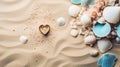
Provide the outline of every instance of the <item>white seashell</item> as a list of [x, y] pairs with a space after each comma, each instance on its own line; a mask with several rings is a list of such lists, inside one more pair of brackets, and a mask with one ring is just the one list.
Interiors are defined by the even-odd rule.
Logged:
[[[90, 44], [91, 46], [96, 42], [96, 37], [94, 35], [90, 35], [84, 38], [85, 45], [86, 44]], [[92, 44], [92, 45], [91, 45], [91, 44]]]
[[120, 37], [116, 37], [116, 41], [119, 45], [120, 43]]
[[90, 25], [92, 21], [90, 17], [86, 15], [82, 15], [80, 19], [80, 21], [82, 24], [82, 25], [86, 26]]
[[77, 5], [73, 5], [69, 7], [69, 11], [68, 11], [70, 16], [74, 17], [78, 17], [77, 16], [80, 11], [80, 7], [76, 6]]
[[110, 23], [115, 24], [119, 22], [120, 18], [120, 7], [106, 7], [103, 11], [103, 16], [105, 19], [106, 20]]
[[56, 20], [58, 21], [56, 21], [59, 26], [61, 26], [65, 25], [65, 21], [66, 23], [65, 18], [61, 17]]
[[101, 24], [102, 24], [106, 23], [104, 18], [102, 17], [98, 19], [97, 22]]
[[98, 50], [94, 49], [90, 51], [89, 54], [94, 57], [98, 56], [99, 53]]
[[106, 39], [101, 39], [103, 40], [99, 40], [97, 43], [99, 49], [101, 53], [104, 53], [112, 48], [112, 42], [111, 44], [110, 40]]
[[76, 37], [78, 34], [78, 30], [74, 29], [72, 29], [70, 33], [71, 36]]
[[25, 44], [28, 40], [28, 38], [27, 37], [22, 35], [21, 37], [20, 35], [19, 41], [22, 43], [20, 44]]

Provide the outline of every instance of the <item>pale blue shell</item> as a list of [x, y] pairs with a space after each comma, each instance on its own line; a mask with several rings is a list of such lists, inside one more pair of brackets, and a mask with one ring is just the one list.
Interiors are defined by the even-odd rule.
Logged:
[[117, 30], [116, 31], [119, 38], [120, 36], [120, 23], [117, 27]]
[[116, 55], [112, 54], [105, 54], [100, 58], [99, 59], [97, 63], [98, 66], [105, 67], [114, 67], [115, 64], [117, 59]]
[[70, 1], [74, 4], [80, 4], [81, 2], [81, 0], [72, 0]]
[[108, 35], [109, 35], [109, 34], [111, 31], [111, 27], [109, 23], [102, 24], [98, 23], [94, 26], [93, 25], [93, 30], [94, 34], [98, 37], [104, 37]]
[[81, 0], [81, 5], [85, 7], [89, 5], [94, 4], [94, 0]]

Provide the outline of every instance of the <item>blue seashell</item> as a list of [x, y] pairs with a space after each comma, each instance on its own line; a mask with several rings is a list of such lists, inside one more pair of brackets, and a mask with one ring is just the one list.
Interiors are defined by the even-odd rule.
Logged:
[[107, 53], [108, 54], [104, 54], [101, 58], [100, 57], [97, 63], [98, 66], [105, 67], [114, 67], [115, 64], [117, 59], [116, 55]]
[[111, 27], [109, 23], [102, 24], [98, 23], [94, 26], [93, 27], [93, 31], [96, 36], [100, 37], [104, 37], [108, 35], [111, 31]]
[[119, 24], [116, 29], [116, 31], [119, 38], [120, 36], [120, 24]]
[[94, 0], [81, 0], [81, 5], [85, 7], [89, 5], [94, 4]]
[[74, 4], [80, 4], [81, 2], [81, 0], [72, 0], [70, 1]]

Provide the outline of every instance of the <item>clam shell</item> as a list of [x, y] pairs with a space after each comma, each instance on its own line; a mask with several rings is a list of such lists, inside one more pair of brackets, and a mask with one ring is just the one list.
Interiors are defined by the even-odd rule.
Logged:
[[72, 29], [70, 33], [71, 36], [76, 37], [78, 34], [78, 30], [74, 29]]
[[72, 0], [70, 1], [74, 4], [80, 4], [81, 2], [81, 0]]
[[112, 48], [112, 42], [111, 44], [110, 40], [106, 39], [101, 39], [103, 40], [98, 40], [97, 45], [101, 53], [105, 53], [106, 52]]
[[68, 10], [69, 15], [73, 17], [77, 17], [79, 12], [80, 12], [80, 7], [76, 6], [77, 5], [73, 5], [69, 7], [69, 12]]
[[94, 57], [98, 56], [99, 53], [98, 50], [94, 49], [90, 51], [89, 54]]
[[107, 54], [103, 54], [98, 60], [97, 65], [101, 67], [114, 67], [115, 63], [116, 63], [117, 57], [115, 54], [109, 53], [105, 53]]
[[56, 21], [59, 26], [61, 26], [65, 25], [65, 21], [66, 23], [65, 18], [61, 17], [56, 20], [58, 21]]
[[25, 44], [28, 40], [29, 39], [25, 36], [23, 35], [21, 37], [20, 35], [19, 41], [22, 43], [20, 44]]
[[115, 24], [119, 22], [120, 18], [120, 7], [106, 7], [103, 11], [103, 16], [105, 19], [106, 20], [110, 23]]
[[90, 35], [84, 38], [85, 45], [86, 44], [94, 44], [96, 41], [96, 37], [94, 35]]
[[80, 21], [82, 24], [82, 25], [86, 26], [90, 25], [92, 21], [90, 17], [89, 16], [85, 14], [84, 16], [83, 14], [81, 18], [80, 16]]

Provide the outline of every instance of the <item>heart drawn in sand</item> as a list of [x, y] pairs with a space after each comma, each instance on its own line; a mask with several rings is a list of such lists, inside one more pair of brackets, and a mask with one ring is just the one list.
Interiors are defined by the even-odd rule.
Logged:
[[48, 34], [50, 30], [50, 26], [48, 25], [40, 25], [39, 30], [43, 35], [47, 35]]

